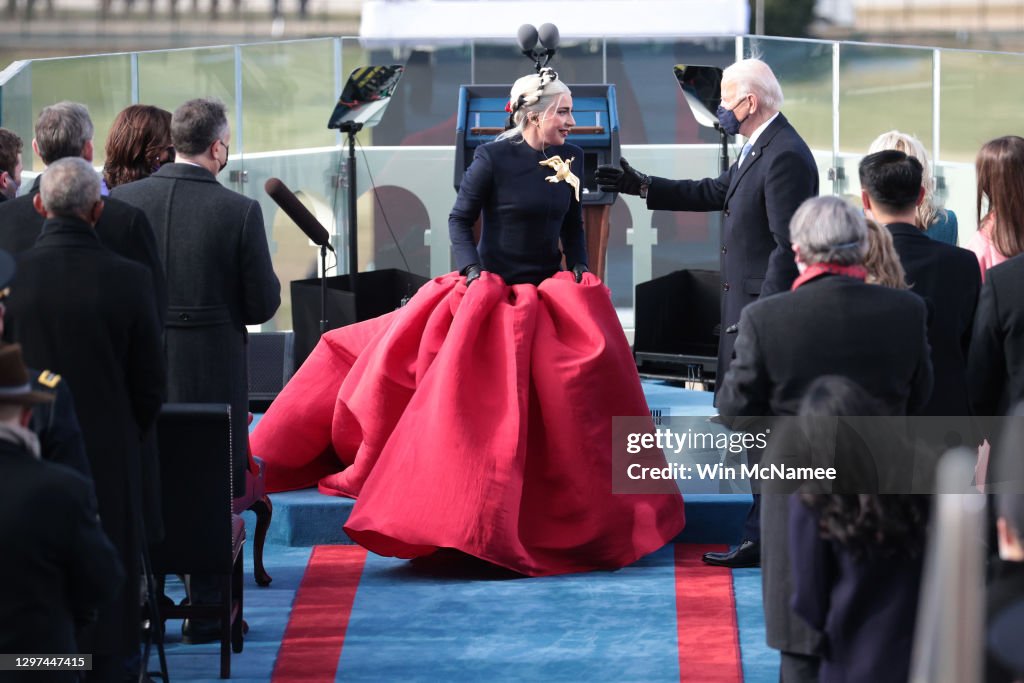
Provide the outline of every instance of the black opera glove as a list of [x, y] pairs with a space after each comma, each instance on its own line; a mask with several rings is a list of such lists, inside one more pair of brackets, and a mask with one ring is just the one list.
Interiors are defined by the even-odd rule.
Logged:
[[574, 273], [576, 283], [581, 283], [582, 279], [584, 273], [589, 272], [587, 266], [581, 263], [577, 263], [572, 269], [573, 275]]
[[641, 190], [650, 185], [650, 177], [631, 167], [625, 158], [620, 158], [620, 168], [606, 164], [598, 166], [595, 177], [601, 191], [608, 192], [616, 192], [624, 194], [638, 195], [647, 194]]
[[466, 283], [467, 287], [472, 284], [472, 282], [479, 278], [482, 272], [481, 267], [477, 264], [473, 264], [463, 269], [466, 277]]

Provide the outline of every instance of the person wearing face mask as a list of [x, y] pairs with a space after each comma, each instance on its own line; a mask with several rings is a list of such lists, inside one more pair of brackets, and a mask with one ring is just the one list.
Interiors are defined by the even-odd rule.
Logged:
[[23, 144], [21, 139], [13, 132], [4, 128], [0, 128], [0, 202], [15, 198], [21, 182], [22, 162], [22, 152]]
[[[819, 194], [818, 170], [809, 148], [780, 110], [784, 100], [781, 88], [769, 65], [758, 59], [744, 59], [723, 70], [718, 120], [727, 135], [742, 135], [747, 139], [736, 162], [719, 177], [700, 180], [674, 180], [648, 176], [630, 166], [624, 158], [619, 167], [599, 165], [596, 176], [602, 190], [642, 196], [651, 210], [722, 211], [720, 242], [721, 317], [716, 376], [716, 399], [731, 363], [741, 309], [761, 297], [788, 290], [797, 274], [789, 237], [789, 222], [800, 203]], [[726, 553], [707, 553], [703, 559], [712, 564], [732, 567], [757, 566], [760, 552], [759, 498], [756, 494], [738, 547]]]
[[[268, 492], [318, 486], [321, 493], [358, 499], [344, 527], [349, 538], [378, 554], [412, 559], [455, 551], [525, 575], [538, 576], [623, 567], [669, 543], [685, 526], [683, 502], [674, 481], [660, 480], [638, 491], [616, 489], [629, 464], [613, 460], [613, 417], [633, 416], [650, 426], [650, 416], [628, 344], [605, 285], [587, 270], [577, 174], [582, 173], [582, 149], [566, 142], [574, 124], [572, 93], [550, 68], [515, 81], [507, 103], [509, 130], [476, 149], [448, 221], [457, 270], [425, 284], [402, 309], [327, 333], [252, 431], [252, 452], [265, 461]], [[659, 449], [643, 449], [647, 464], [665, 466]], [[473, 238], [473, 223], [483, 216], [479, 244]]]
[[[273, 270], [262, 211], [257, 201], [222, 186], [216, 177], [228, 164], [231, 133], [224, 104], [214, 99], [195, 99], [184, 103], [173, 112], [170, 128], [171, 143], [177, 152], [174, 163], [164, 164], [151, 176], [115, 187], [110, 195], [142, 209], [153, 225], [167, 274], [169, 297], [165, 335], [165, 349], [168, 372], [167, 401], [231, 404], [233, 443], [244, 445], [235, 449], [235, 497], [243, 494], [248, 470], [248, 418], [247, 325], [258, 325], [272, 318], [280, 303], [280, 283]], [[183, 635], [189, 643], [210, 642], [219, 639], [218, 623], [214, 621], [186, 622]], [[215, 602], [218, 590], [214, 577], [192, 576], [190, 599], [195, 603]]]

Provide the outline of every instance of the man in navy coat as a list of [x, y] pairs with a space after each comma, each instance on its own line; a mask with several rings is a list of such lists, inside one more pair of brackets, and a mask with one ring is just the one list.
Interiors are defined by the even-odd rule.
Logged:
[[[720, 245], [721, 323], [716, 374], [719, 388], [730, 366], [741, 309], [760, 297], [788, 290], [797, 274], [789, 238], [789, 220], [803, 201], [818, 194], [818, 170], [808, 147], [780, 110], [783, 100], [781, 88], [769, 65], [757, 59], [745, 59], [730, 66], [723, 73], [721, 85], [722, 100], [717, 113], [724, 132], [748, 138], [738, 161], [719, 177], [700, 180], [673, 180], [643, 175], [622, 159], [622, 169], [606, 166], [598, 167], [597, 178], [602, 190], [645, 196], [649, 210], [722, 211]], [[742, 558], [735, 557], [735, 553], [710, 553], [705, 559], [728, 566], [749, 566], [757, 563], [760, 533], [757, 497], [745, 526]]]

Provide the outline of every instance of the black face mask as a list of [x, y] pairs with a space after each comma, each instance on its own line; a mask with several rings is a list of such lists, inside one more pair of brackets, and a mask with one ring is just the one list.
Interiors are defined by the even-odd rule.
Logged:
[[219, 168], [218, 173], [226, 168], [228, 162], [229, 156], [229, 145], [222, 143], [225, 149], [225, 157], [224, 162], [219, 162]]
[[742, 123], [745, 122], [750, 115], [749, 110], [747, 115], [742, 121], [738, 120], [734, 112], [735, 107], [731, 110], [726, 109], [720, 104], [716, 113], [720, 124], [723, 130], [726, 134], [734, 136], [739, 134]]

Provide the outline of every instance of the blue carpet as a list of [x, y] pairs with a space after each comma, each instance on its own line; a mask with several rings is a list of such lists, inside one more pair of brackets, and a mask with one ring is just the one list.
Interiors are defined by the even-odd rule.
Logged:
[[[232, 655], [231, 673], [234, 681], [269, 681], [296, 593], [313, 548], [301, 547], [266, 546], [264, 557], [266, 569], [273, 578], [272, 584], [265, 588], [258, 587], [253, 579], [250, 540], [244, 549], [245, 562], [244, 587], [244, 617], [249, 626], [242, 653]], [[166, 650], [169, 676], [172, 681], [219, 681], [219, 643], [196, 645], [181, 645], [181, 620], [167, 621]], [[178, 602], [185, 592], [178, 581], [168, 579], [167, 593]], [[150, 659], [149, 671], [158, 671], [159, 665], [155, 652]]]
[[779, 679], [779, 653], [766, 645], [762, 593], [762, 578], [760, 569], [733, 569], [733, 583], [735, 594], [742, 663], [745, 683], [776, 683]]
[[530, 579], [512, 578], [505, 572], [481, 566], [407, 562], [370, 555], [356, 597], [338, 673], [338, 681], [423, 680], [493, 681], [497, 680], [552, 681], [607, 680], [678, 681], [673, 552], [669, 546], [631, 566], [618, 571]]
[[[355, 600], [337, 673], [337, 680], [410, 680], [677, 681], [679, 677], [673, 555], [673, 547], [667, 547], [623, 570], [524, 580], [481, 563], [443, 556], [411, 562], [369, 554]], [[252, 577], [251, 547], [254, 518], [246, 512], [248, 539], [245, 551], [245, 617], [250, 627], [243, 654], [232, 656], [232, 680], [269, 682], [293, 601], [314, 544], [348, 543], [340, 527], [351, 508], [351, 500], [324, 496], [313, 489], [274, 495], [275, 512], [265, 551], [265, 564], [274, 581], [269, 588], [257, 588]], [[745, 681], [777, 681], [779, 655], [765, 646], [760, 570], [740, 570], [733, 573]], [[700, 494], [687, 496], [687, 527], [678, 539], [690, 542], [735, 542], [750, 500], [749, 495]], [[171, 680], [217, 681], [219, 645], [188, 646], [180, 644], [180, 621], [168, 623], [167, 651]], [[711, 393], [686, 391], [662, 382], [643, 382], [649, 405], [666, 416], [712, 415]], [[181, 586], [169, 586], [169, 593], [180, 599]], [[149, 668], [158, 668], [155, 655]]]
[[[534, 680], [555, 681], [583, 680], [678, 681], [673, 549], [669, 546], [620, 571], [525, 579], [479, 563], [441, 558], [412, 562], [369, 555], [355, 601], [339, 665], [338, 680]], [[232, 680], [268, 682], [296, 592], [311, 549], [267, 545], [264, 563], [275, 580], [269, 588], [257, 588], [251, 576], [251, 551], [246, 547], [245, 617], [250, 627], [243, 654], [232, 656]], [[765, 646], [759, 569], [734, 571], [742, 662], [746, 681], [777, 681], [778, 655]], [[168, 625], [167, 655], [172, 680], [218, 681], [218, 644], [190, 646], [180, 644], [180, 621]], [[158, 667], [154, 655], [149, 668]], [[178, 598], [181, 590], [168, 590]]]

